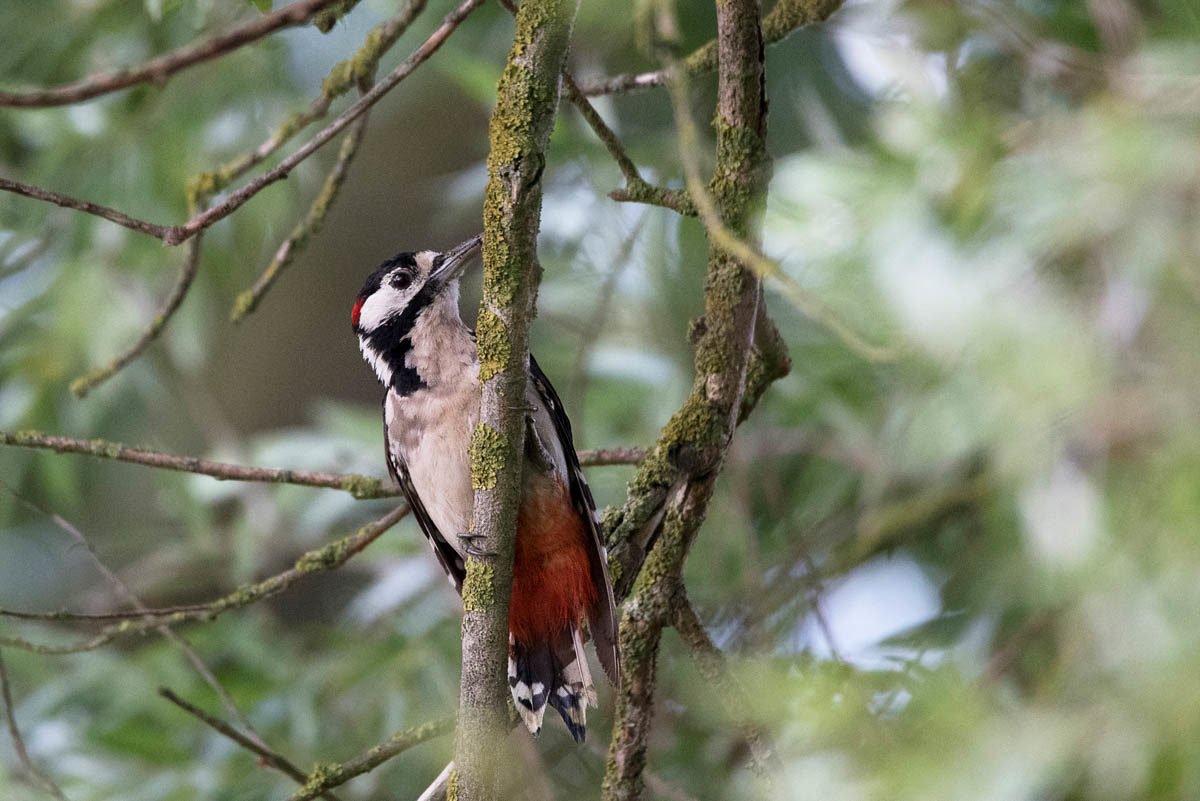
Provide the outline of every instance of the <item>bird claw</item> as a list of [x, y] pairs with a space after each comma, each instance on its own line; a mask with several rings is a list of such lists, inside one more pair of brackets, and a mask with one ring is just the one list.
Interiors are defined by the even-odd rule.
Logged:
[[475, 543], [485, 538], [480, 534], [459, 534], [458, 538], [466, 554], [478, 558], [486, 558], [495, 557], [497, 553], [484, 550], [478, 547]]

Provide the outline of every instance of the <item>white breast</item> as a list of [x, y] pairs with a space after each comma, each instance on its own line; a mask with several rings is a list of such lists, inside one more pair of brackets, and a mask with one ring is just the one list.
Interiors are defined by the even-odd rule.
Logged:
[[468, 456], [470, 434], [479, 420], [478, 387], [471, 381], [453, 393], [432, 388], [420, 390], [403, 399], [389, 391], [385, 405], [385, 418], [391, 451], [404, 460], [414, 487], [434, 524], [452, 547], [459, 549], [458, 535], [469, 532], [473, 498]]

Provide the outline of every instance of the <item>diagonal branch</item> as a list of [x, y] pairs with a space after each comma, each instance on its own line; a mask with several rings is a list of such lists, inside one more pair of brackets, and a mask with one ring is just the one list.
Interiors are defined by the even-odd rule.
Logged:
[[14, 705], [6, 665], [0, 652], [0, 698], [3, 702], [7, 724], [13, 746], [19, 761], [35, 782], [46, 792], [60, 801], [68, 801], [67, 797], [54, 781], [44, 772], [34, 764], [28, 753], [15, 717]]
[[[842, 5], [843, 0], [779, 0], [762, 21], [763, 37], [765, 44], [775, 44], [786, 38], [798, 28], [825, 20]], [[580, 87], [585, 95], [594, 96], [624, 92], [667, 85], [671, 79], [667, 68], [643, 73], [629, 73], [587, 82]], [[698, 75], [714, 71], [718, 66], [718, 40], [712, 40], [682, 59], [682, 66], [688, 75]]]
[[451, 717], [426, 723], [397, 732], [385, 741], [346, 762], [328, 765], [316, 765], [299, 791], [288, 797], [287, 801], [309, 801], [332, 788], [342, 785], [354, 777], [370, 771], [402, 752], [417, 745], [450, 732], [454, 729], [455, 722]]
[[[13, 432], [0, 430], [0, 445], [50, 450], [59, 453], [81, 454], [168, 470], [205, 475], [221, 480], [270, 483], [282, 483], [321, 488], [337, 489], [349, 493], [358, 499], [373, 499], [399, 496], [400, 488], [384, 484], [382, 480], [364, 475], [242, 466], [194, 457], [180, 456], [142, 449], [103, 439], [83, 440], [44, 434], [36, 431]], [[637, 448], [612, 448], [579, 451], [580, 463], [585, 466], [597, 466], [637, 464], [645, 458], [644, 452]]]
[[[140, 599], [125, 582], [102, 561], [89, 540], [78, 528], [59, 515], [41, 507], [10, 489], [13, 494], [21, 503], [50, 518], [54, 524], [69, 535], [85, 552], [95, 568], [123, 600], [133, 606], [137, 613], [145, 614], [148, 610]], [[177, 647], [221, 700], [226, 707], [258, 741], [262, 743], [257, 733], [211, 670], [184, 638], [165, 624], [156, 629], [164, 638]]]
[[181, 305], [197, 274], [199, 266], [202, 236], [196, 236], [188, 242], [185, 249], [184, 262], [176, 282], [149, 324], [144, 329], [138, 339], [107, 363], [93, 369], [71, 382], [69, 389], [76, 396], [82, 398], [97, 386], [113, 376], [140, 355], [161, 334], [167, 323]]
[[752, 764], [760, 775], [769, 780], [771, 771], [777, 772], [783, 768], [778, 756], [767, 742], [762, 731], [745, 717], [749, 708], [746, 692], [730, 672], [724, 655], [714, 644], [701, 623], [691, 603], [681, 594], [675, 612], [674, 625], [682, 640], [687, 644], [700, 671], [710, 688], [716, 692], [730, 717], [735, 721], [750, 752]]
[[361, 528], [355, 533], [320, 548], [309, 551], [299, 557], [291, 568], [261, 581], [243, 586], [212, 602], [194, 607], [177, 608], [169, 614], [157, 615], [151, 608], [137, 613], [138, 617], [106, 626], [90, 638], [73, 644], [51, 645], [10, 637], [0, 637], [0, 647], [11, 647], [48, 655], [61, 655], [93, 650], [119, 638], [134, 634], [142, 634], [159, 628], [189, 621], [211, 621], [227, 611], [241, 608], [278, 594], [310, 574], [335, 570], [374, 541], [410, 512], [406, 505], [400, 505], [377, 520]]
[[91, 76], [76, 82], [48, 89], [19, 93], [0, 91], [0, 106], [19, 107], [48, 107], [77, 103], [143, 83], [163, 84], [174, 73], [199, 63], [215, 59], [285, 28], [305, 25], [325, 9], [340, 0], [301, 0], [272, 13], [261, 17], [203, 42], [186, 46], [154, 58], [139, 66]]
[[406, 59], [367, 93], [315, 136], [272, 169], [230, 193], [219, 203], [179, 225], [163, 226], [139, 220], [114, 210], [54, 192], [0, 178], [0, 190], [9, 191], [99, 216], [137, 231], [159, 238], [168, 246], [179, 245], [231, 214], [266, 187], [286, 178], [297, 166], [363, 114], [436, 52], [464, 19], [476, 8], [483, 4], [484, 0], [465, 0], [448, 14], [441, 25]]
[[349, 167], [357, 152], [366, 130], [368, 116], [364, 115], [357, 120], [343, 140], [336, 163], [327, 176], [320, 191], [312, 203], [304, 219], [295, 226], [292, 231], [279, 247], [269, 264], [252, 286], [237, 296], [231, 314], [231, 320], [236, 323], [255, 310], [262, 298], [282, 272], [287, 269], [306, 246], [310, 238], [321, 231], [326, 215], [335, 201], [348, 174]]
[[[246, 736], [224, 721], [209, 714], [183, 699], [167, 688], [159, 688], [159, 695], [200, 720], [221, 734], [257, 756], [266, 764], [280, 771], [302, 786], [308, 782], [308, 776], [287, 758]], [[327, 790], [320, 794], [329, 801], [341, 801], [332, 791]]]
[[367, 35], [363, 43], [351, 57], [336, 64], [322, 81], [320, 94], [312, 100], [307, 109], [294, 113], [285, 119], [266, 140], [253, 150], [227, 162], [214, 171], [202, 173], [193, 177], [189, 185], [189, 194], [197, 193], [212, 194], [220, 191], [273, 154], [296, 134], [313, 122], [324, 117], [335, 99], [347, 93], [369, 75], [373, 75], [380, 60], [407, 30], [426, 5], [426, 0], [408, 0], [397, 14], [374, 27]]

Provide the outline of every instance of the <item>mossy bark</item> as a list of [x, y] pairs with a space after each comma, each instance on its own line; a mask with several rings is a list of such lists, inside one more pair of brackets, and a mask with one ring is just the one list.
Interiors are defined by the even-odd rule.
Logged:
[[[643, 772], [653, 706], [654, 670], [662, 628], [674, 624], [676, 606], [687, 601], [682, 589], [682, 565], [703, 520], [735, 426], [747, 411], [743, 398], [757, 399], [765, 385], [788, 369], [787, 352], [769, 327], [756, 339], [762, 293], [760, 279], [714, 242], [709, 249], [704, 316], [694, 327], [696, 377], [690, 396], [668, 424], [630, 486], [630, 499], [623, 510], [610, 516], [612, 557], [619, 565], [618, 598], [632, 591], [621, 627], [622, 673], [629, 678], [618, 697], [603, 794], [605, 801], [636, 801], [644, 796]], [[709, 187], [724, 225], [739, 238], [753, 240], [759, 211], [764, 204], [769, 162], [765, 147], [766, 119], [761, 11], [757, 0], [718, 0], [718, 107], [714, 124], [717, 136], [716, 168]], [[747, 391], [748, 375], [757, 383]]]
[[528, 369], [528, 324], [533, 315], [539, 272], [535, 251], [542, 202], [541, 177], [559, 100], [560, 77], [579, 0], [523, 0], [518, 11], [514, 39], [497, 92], [497, 103], [490, 122], [489, 178], [484, 201], [484, 276], [480, 315], [482, 334], [478, 340], [482, 392], [480, 425], [472, 439], [472, 466], [475, 497], [472, 530], [480, 554], [467, 574], [462, 595], [470, 600], [463, 619], [463, 662], [455, 758], [456, 796], [463, 801], [499, 798], [498, 771], [508, 732], [507, 697], [508, 607], [525, 430], [523, 406]]

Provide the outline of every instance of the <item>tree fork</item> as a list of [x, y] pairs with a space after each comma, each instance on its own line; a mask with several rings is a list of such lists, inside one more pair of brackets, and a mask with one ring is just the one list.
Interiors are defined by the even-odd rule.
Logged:
[[[648, 685], [624, 687], [619, 695], [603, 793], [603, 801], [638, 801], [644, 794], [643, 774], [653, 707], [653, 674], [662, 628], [675, 622], [675, 609], [687, 602], [681, 586], [685, 558], [704, 518], [735, 427], [743, 415], [743, 403], [760, 314], [761, 280], [710, 237], [704, 319], [696, 327], [696, 376], [691, 395], [667, 425], [664, 435], [631, 485], [631, 503], [636, 489], [661, 498], [666, 508], [646, 522], [637, 521], [638, 534], [629, 534], [630, 516], [646, 515], [646, 509], [629, 509], [618, 545], [631, 552], [653, 543], [643, 565], [618, 580], [625, 589], [637, 578], [622, 624], [623, 674], [648, 678]], [[761, 11], [758, 0], [723, 0], [717, 2], [718, 46], [717, 160], [710, 187], [722, 222], [740, 239], [750, 239], [765, 197], [769, 160], [765, 147], [766, 108]], [[759, 341], [759, 355], [783, 345], [768, 329]], [[786, 370], [786, 352], [771, 355], [778, 365], [766, 373]], [[613, 548], [619, 564], [625, 566], [620, 549]], [[681, 68], [669, 58], [672, 76]]]
[[540, 270], [536, 256], [536, 240], [540, 222], [545, 152], [557, 112], [562, 71], [579, 0], [525, 0], [518, 9], [514, 39], [497, 91], [497, 102], [489, 124], [488, 182], [484, 203], [484, 277], [478, 324], [489, 332], [479, 339], [481, 394], [480, 422], [471, 439], [472, 479], [475, 493], [472, 528], [484, 556], [468, 558], [464, 594], [462, 673], [454, 775], [450, 781], [451, 796], [466, 801], [499, 797], [498, 766], [508, 730], [507, 699], [508, 612], [524, 443], [524, 394], [528, 379], [528, 324], [533, 315]]

